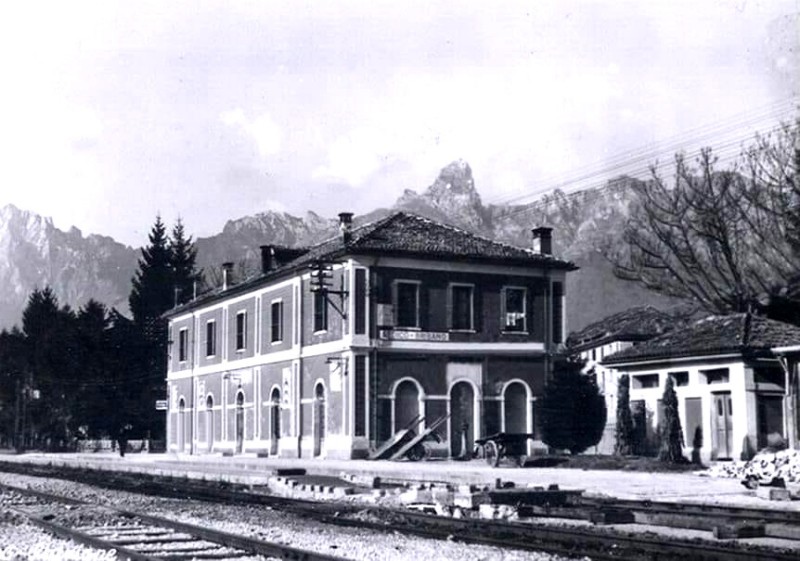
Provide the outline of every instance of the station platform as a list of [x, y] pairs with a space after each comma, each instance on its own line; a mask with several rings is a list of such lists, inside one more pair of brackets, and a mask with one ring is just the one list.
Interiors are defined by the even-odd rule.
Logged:
[[278, 469], [305, 469], [308, 475], [378, 477], [386, 481], [398, 480], [425, 483], [472, 484], [494, 486], [497, 480], [512, 482], [519, 487], [557, 485], [564, 490], [583, 490], [587, 496], [627, 499], [644, 499], [800, 511], [800, 500], [784, 501], [768, 501], [755, 496], [755, 492], [747, 489], [736, 479], [712, 478], [697, 472], [671, 473], [653, 473], [607, 470], [587, 470], [558, 467], [491, 467], [481, 460], [459, 461], [389, 461], [261, 458], [247, 455], [228, 457], [214, 455], [128, 454], [124, 457], [110, 453], [46, 453], [31, 452], [20, 454], [1, 454], [0, 462], [16, 462], [42, 465], [78, 467], [232, 482], [253, 485], [265, 485]]

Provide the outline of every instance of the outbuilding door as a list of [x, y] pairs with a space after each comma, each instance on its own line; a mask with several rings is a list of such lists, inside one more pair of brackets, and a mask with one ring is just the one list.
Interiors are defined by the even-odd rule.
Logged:
[[713, 393], [712, 424], [712, 454], [715, 453], [716, 458], [732, 458], [733, 452], [733, 431], [732, 408], [732, 401], [730, 392]]

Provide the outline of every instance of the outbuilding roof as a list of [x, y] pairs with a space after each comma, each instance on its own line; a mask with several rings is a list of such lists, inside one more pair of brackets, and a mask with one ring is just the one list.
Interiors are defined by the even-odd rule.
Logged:
[[678, 320], [669, 314], [650, 306], [639, 306], [611, 315], [591, 324], [580, 331], [570, 334], [567, 341], [567, 345], [572, 351], [577, 352], [596, 347], [616, 341], [642, 341], [650, 339], [671, 330]]
[[569, 271], [579, 268], [571, 262], [524, 248], [488, 239], [454, 226], [443, 224], [409, 212], [397, 212], [373, 222], [352, 228], [346, 242], [344, 236], [340, 234], [311, 247], [296, 258], [276, 268], [246, 280], [225, 290], [217, 289], [200, 296], [195, 300], [167, 312], [164, 317], [170, 317], [217, 299], [244, 292], [268, 283], [273, 279], [304, 268], [318, 261], [331, 262], [345, 255], [380, 255], [429, 259], [440, 259], [528, 266], [536, 266]]
[[677, 329], [635, 346], [623, 350], [604, 359], [603, 364], [616, 364], [684, 357], [706, 357], [712, 355], [732, 353], [769, 355], [772, 348], [800, 343], [800, 327], [747, 313], [711, 316], [691, 324], [685, 328]]

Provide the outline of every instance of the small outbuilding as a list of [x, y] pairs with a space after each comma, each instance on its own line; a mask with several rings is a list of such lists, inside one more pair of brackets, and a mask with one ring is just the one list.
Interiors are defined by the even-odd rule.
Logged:
[[768, 436], [779, 434], [792, 446], [797, 446], [798, 423], [797, 408], [797, 359], [800, 355], [800, 327], [745, 313], [724, 316], [711, 316], [623, 350], [603, 359], [601, 364], [630, 376], [630, 398], [634, 421], [641, 441], [653, 448], [657, 445], [658, 425], [664, 419], [661, 401], [667, 379], [672, 377], [679, 402], [679, 410], [687, 452], [693, 449], [702, 460], [738, 459], [766, 446]]

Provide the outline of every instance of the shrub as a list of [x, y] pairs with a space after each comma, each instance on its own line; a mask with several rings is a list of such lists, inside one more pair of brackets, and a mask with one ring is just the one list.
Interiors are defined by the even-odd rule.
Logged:
[[562, 450], [569, 450], [571, 454], [578, 454], [597, 444], [602, 437], [607, 415], [604, 397], [600, 393], [595, 380], [594, 371], [582, 373], [584, 362], [574, 358], [558, 360], [554, 366], [553, 379], [547, 383], [542, 401], [542, 415], [541, 419], [542, 437], [544, 443], [551, 447]]

